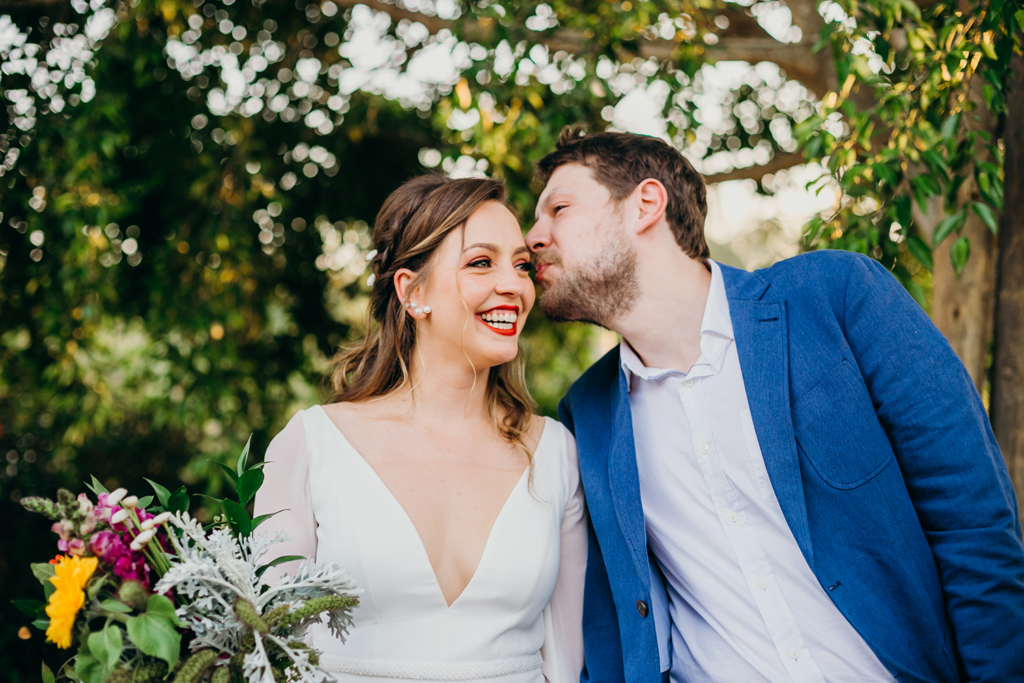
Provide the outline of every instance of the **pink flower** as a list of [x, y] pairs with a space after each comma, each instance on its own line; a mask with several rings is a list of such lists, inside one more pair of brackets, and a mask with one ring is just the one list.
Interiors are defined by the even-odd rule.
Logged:
[[[84, 556], [86, 551], [86, 542], [79, 538], [76, 538], [66, 543], [67, 547], [66, 552], [71, 555], [80, 556]], [[62, 540], [59, 544], [64, 542]]]
[[63, 520], [53, 523], [51, 531], [59, 535], [62, 541], [66, 543], [70, 539], [71, 539], [74, 532], [74, 523], [68, 520]]
[[132, 552], [119, 533], [105, 530], [93, 535], [90, 541], [90, 549], [106, 565], [110, 566], [114, 574], [120, 578], [138, 580], [148, 589], [150, 584], [149, 577], [149, 569], [146, 563], [145, 556], [140, 552]]

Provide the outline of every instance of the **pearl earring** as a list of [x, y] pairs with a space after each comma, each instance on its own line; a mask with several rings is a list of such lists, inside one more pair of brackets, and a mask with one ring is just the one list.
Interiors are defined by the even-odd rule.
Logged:
[[406, 308], [410, 310], [415, 314], [429, 315], [432, 310], [430, 306], [425, 306], [421, 307], [415, 302], [411, 302], [406, 304]]

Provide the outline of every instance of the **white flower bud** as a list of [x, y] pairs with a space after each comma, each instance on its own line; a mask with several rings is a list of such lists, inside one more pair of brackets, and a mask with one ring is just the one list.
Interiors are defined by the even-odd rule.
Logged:
[[154, 537], [156, 532], [154, 529], [150, 529], [141, 533], [134, 539], [130, 545], [132, 550], [139, 550], [150, 542]]
[[106, 497], [107, 505], [112, 507], [118, 505], [128, 492], [125, 488], [117, 488]]
[[129, 518], [129, 513], [126, 509], [121, 509], [112, 515], [110, 520], [111, 524], [118, 524], [122, 523]]
[[140, 525], [141, 530], [146, 531], [153, 529], [155, 525], [154, 519], [150, 518], [142, 522]]
[[138, 502], [137, 496], [128, 496], [121, 501], [122, 507], [127, 508], [134, 508]]
[[167, 522], [173, 515], [169, 512], [163, 512], [153, 518], [152, 519], [153, 524], [158, 526], [163, 524]]

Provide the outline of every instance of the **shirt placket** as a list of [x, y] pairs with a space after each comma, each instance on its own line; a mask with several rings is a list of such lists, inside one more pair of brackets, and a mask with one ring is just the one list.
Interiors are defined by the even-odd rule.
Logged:
[[789, 607], [777, 583], [748, 518], [741, 507], [738, 497], [725, 474], [716, 445], [703, 384], [707, 377], [701, 375], [709, 369], [705, 367], [698, 368], [704, 372], [692, 372], [680, 382], [678, 393], [691, 430], [694, 452], [711, 495], [714, 506], [727, 537], [735, 553], [743, 576], [785, 668], [796, 683], [824, 683], [825, 679], [810, 653]]

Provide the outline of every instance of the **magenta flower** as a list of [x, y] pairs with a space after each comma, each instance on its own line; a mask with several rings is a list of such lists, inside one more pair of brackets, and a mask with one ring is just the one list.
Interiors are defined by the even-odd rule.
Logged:
[[148, 589], [150, 585], [149, 574], [149, 569], [144, 556], [141, 552], [133, 552], [118, 533], [111, 531], [104, 530], [93, 535], [90, 541], [90, 549], [105, 565], [110, 566], [113, 573], [118, 577], [125, 580], [131, 579], [139, 581]]

